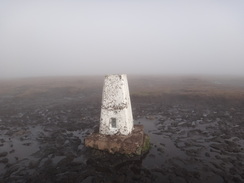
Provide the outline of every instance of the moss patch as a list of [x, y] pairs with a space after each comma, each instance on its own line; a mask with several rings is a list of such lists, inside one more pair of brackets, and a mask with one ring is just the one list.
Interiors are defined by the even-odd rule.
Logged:
[[150, 139], [148, 135], [146, 133], [144, 136], [144, 140], [142, 148], [142, 154], [148, 152], [150, 148]]

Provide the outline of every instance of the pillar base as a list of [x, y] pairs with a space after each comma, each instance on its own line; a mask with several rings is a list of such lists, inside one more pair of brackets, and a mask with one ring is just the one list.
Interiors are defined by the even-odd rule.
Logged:
[[85, 146], [87, 147], [94, 148], [99, 150], [106, 151], [113, 154], [116, 153], [124, 154], [129, 155], [141, 155], [148, 151], [150, 146], [149, 140], [149, 136], [148, 135], [144, 133], [143, 129], [144, 129], [143, 125], [134, 125], [134, 128], [131, 134], [127, 135], [105, 135], [98, 133], [94, 133], [85, 138]]

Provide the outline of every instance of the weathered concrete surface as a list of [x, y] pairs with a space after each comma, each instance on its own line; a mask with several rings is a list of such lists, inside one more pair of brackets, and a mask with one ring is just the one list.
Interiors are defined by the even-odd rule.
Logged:
[[106, 135], [98, 133], [94, 133], [89, 136], [85, 138], [85, 145], [88, 147], [95, 148], [95, 149], [108, 151], [110, 153], [117, 153], [131, 155], [140, 155], [148, 151], [149, 147], [149, 139], [148, 135], [144, 133], [143, 129], [144, 129], [142, 125], [135, 125], [133, 130], [131, 134], [124, 136], [126, 135]]
[[117, 134], [119, 133], [123, 135], [127, 135], [131, 133], [133, 129], [133, 120], [129, 90], [128, 86], [127, 77], [125, 74], [117, 74], [113, 75], [109, 75], [105, 76], [103, 91], [100, 122], [100, 127], [99, 131], [101, 134], [108, 135], [112, 135]]

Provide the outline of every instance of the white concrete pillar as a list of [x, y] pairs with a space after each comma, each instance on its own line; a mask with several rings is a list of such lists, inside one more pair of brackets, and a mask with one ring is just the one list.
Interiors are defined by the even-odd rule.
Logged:
[[133, 129], [133, 119], [129, 91], [127, 77], [124, 73], [120, 75], [109, 75], [105, 76], [103, 91], [100, 122], [100, 127], [99, 132], [102, 134], [109, 135], [120, 134], [127, 135], [131, 133]]

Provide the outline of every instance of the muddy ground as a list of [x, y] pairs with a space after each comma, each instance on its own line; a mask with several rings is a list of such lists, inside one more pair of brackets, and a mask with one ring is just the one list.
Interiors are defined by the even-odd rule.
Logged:
[[151, 147], [149, 152], [141, 157], [130, 158], [116, 154], [112, 155], [84, 147], [83, 142], [84, 138], [91, 133], [98, 127], [99, 123], [103, 76], [86, 76], [81, 77], [35, 78], [0, 80], [0, 183], [11, 182], [92, 182], [96, 183], [109, 182], [113, 183], [128, 182], [172, 182], [183, 183], [187, 182], [200, 183], [244, 182], [244, 78], [210, 77], [135, 76], [128, 76], [130, 86], [133, 115], [136, 123], [144, 125], [146, 133], [150, 135]]

